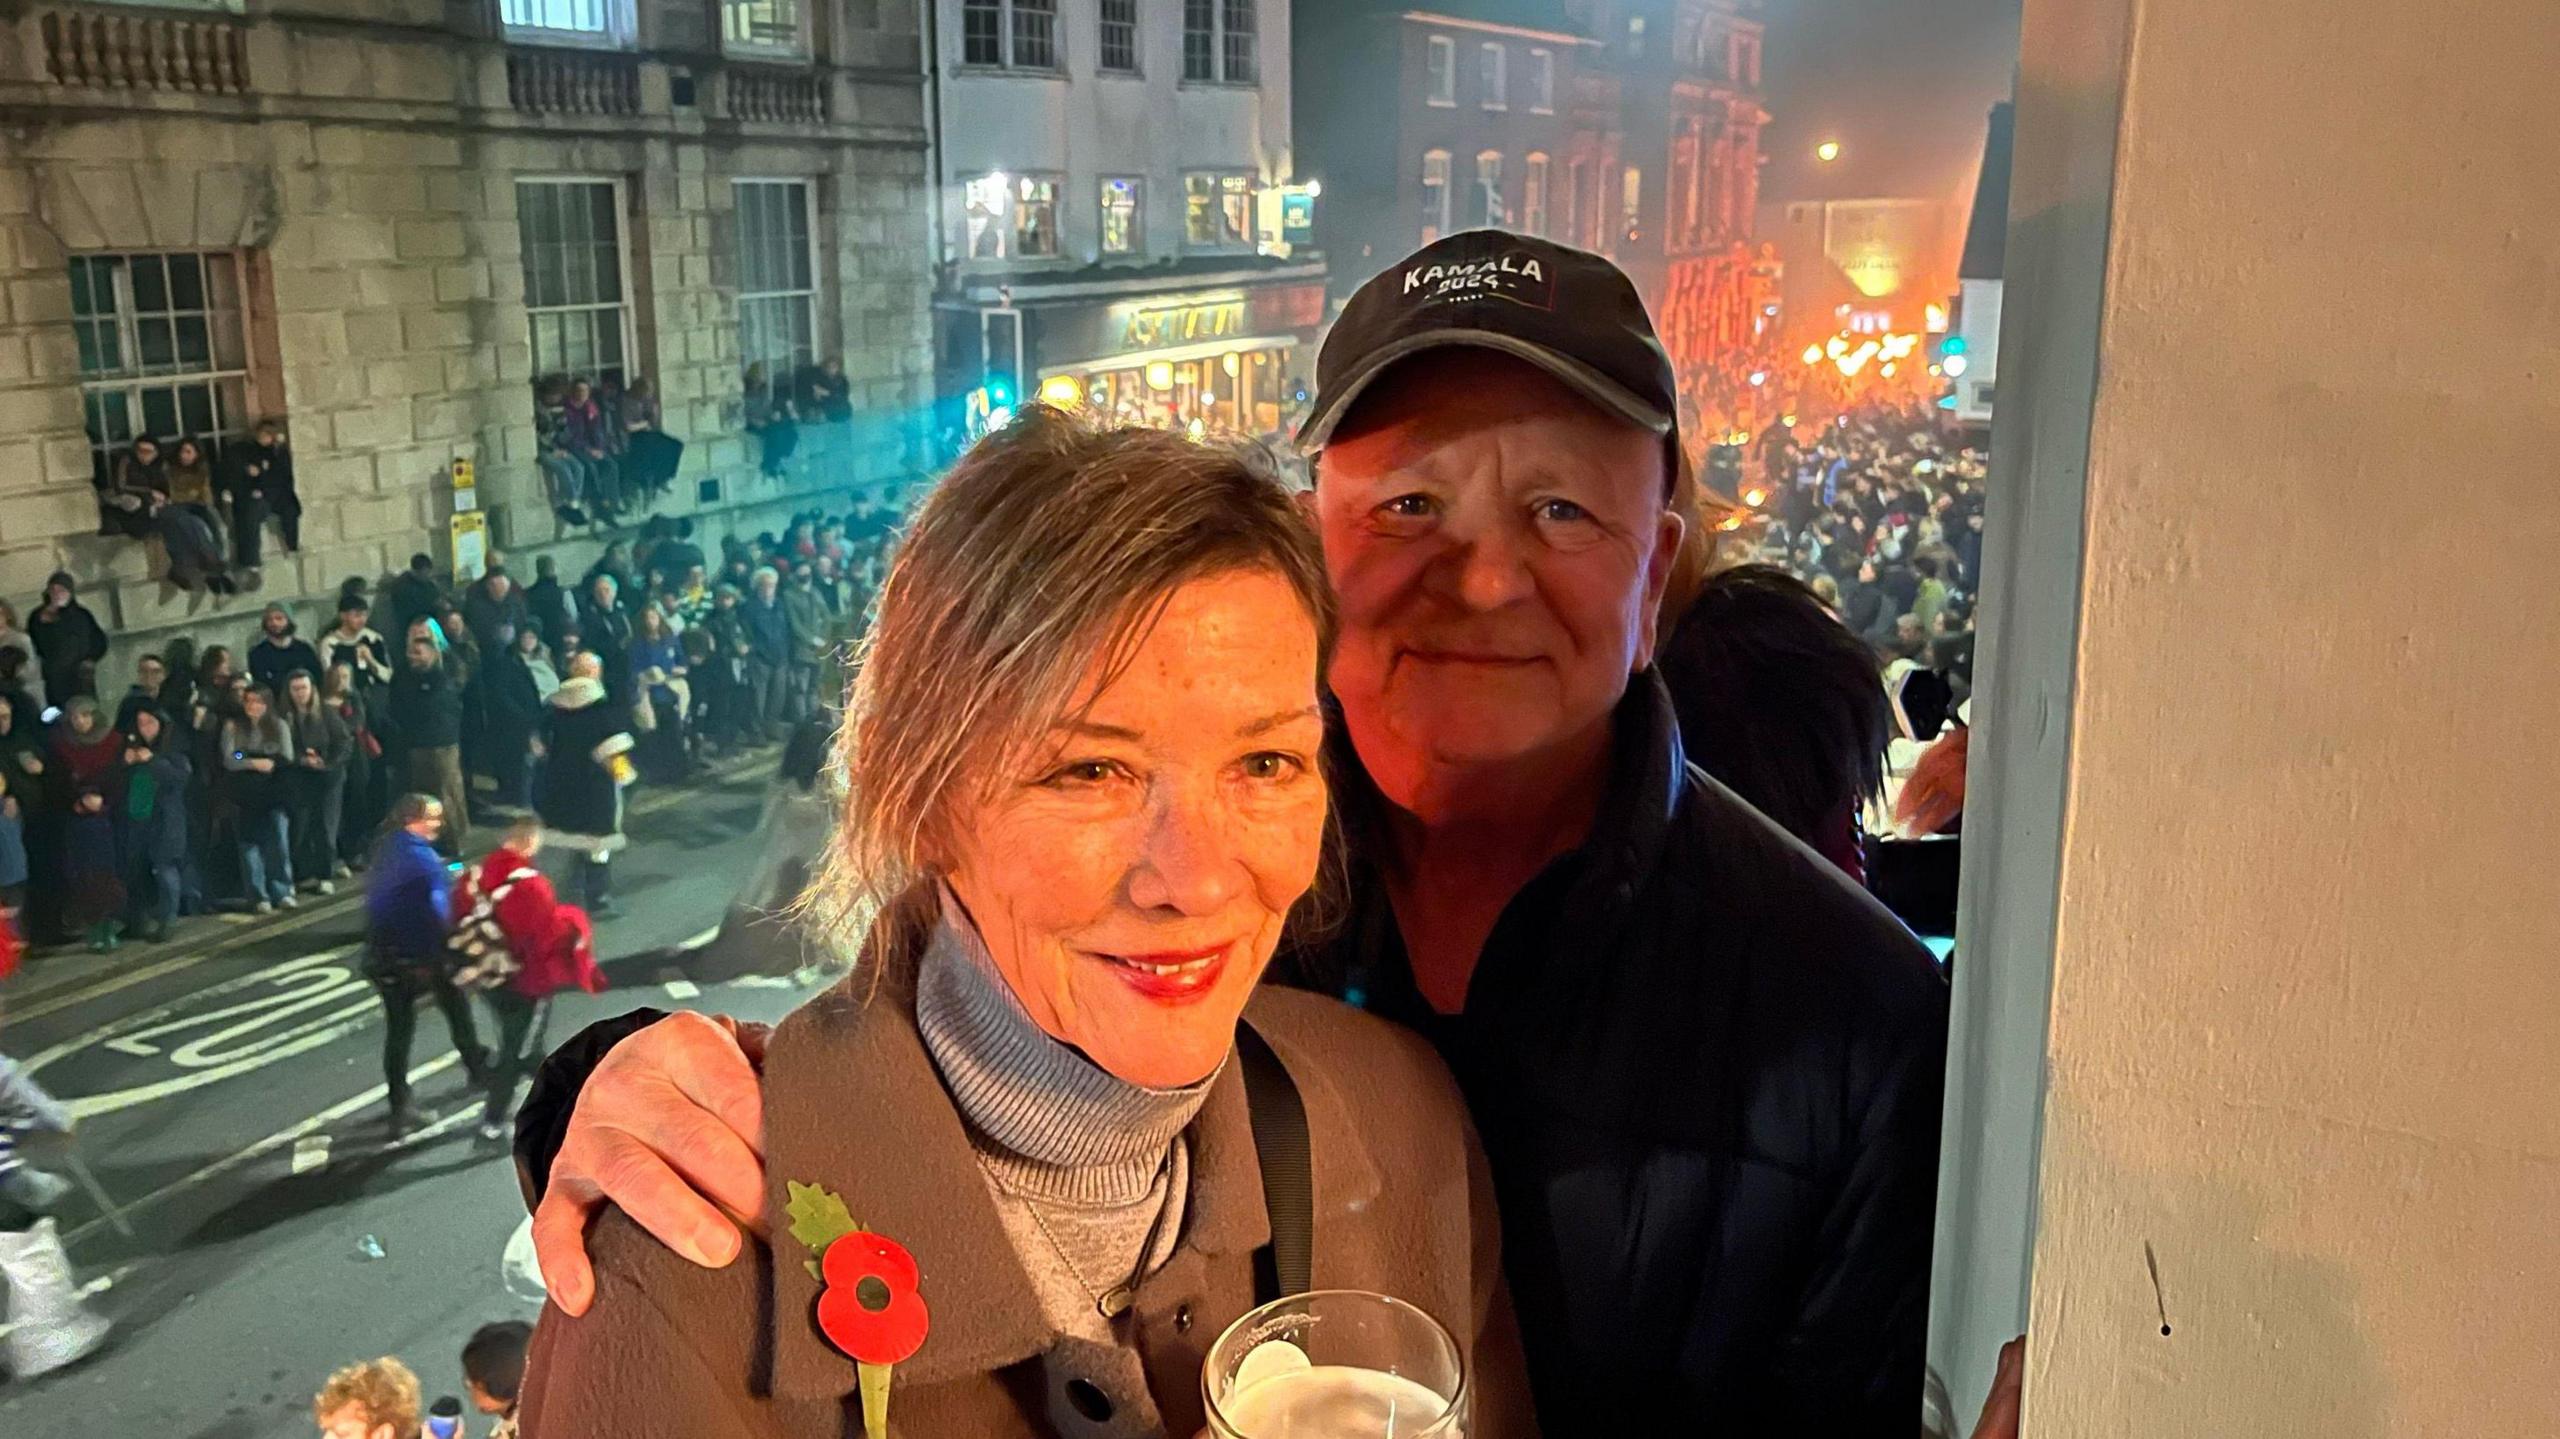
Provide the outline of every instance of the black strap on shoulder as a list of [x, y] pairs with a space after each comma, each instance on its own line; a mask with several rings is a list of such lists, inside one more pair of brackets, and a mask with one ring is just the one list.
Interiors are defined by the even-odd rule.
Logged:
[[1272, 1239], [1254, 1254], [1257, 1304], [1310, 1291], [1311, 1285], [1313, 1202], [1309, 1134], [1303, 1101], [1295, 1082], [1278, 1056], [1248, 1022], [1238, 1024], [1237, 1041]]

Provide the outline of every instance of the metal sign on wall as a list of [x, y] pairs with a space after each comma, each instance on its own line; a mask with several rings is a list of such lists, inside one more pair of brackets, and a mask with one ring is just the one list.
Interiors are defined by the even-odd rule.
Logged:
[[1118, 350], [1124, 354], [1242, 335], [1245, 331], [1246, 302], [1241, 295], [1155, 306], [1122, 305], [1112, 307]]

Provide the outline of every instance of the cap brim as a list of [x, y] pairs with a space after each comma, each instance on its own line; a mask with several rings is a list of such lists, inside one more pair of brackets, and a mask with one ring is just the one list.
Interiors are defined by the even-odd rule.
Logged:
[[1391, 367], [1431, 349], [1465, 347], [1494, 350], [1528, 362], [1561, 381], [1602, 408], [1656, 435], [1670, 434], [1677, 418], [1655, 407], [1586, 364], [1548, 348], [1508, 335], [1474, 329], [1448, 328], [1403, 337], [1363, 358], [1342, 380], [1301, 427], [1295, 442], [1302, 454], [1313, 454], [1322, 448], [1363, 393]]

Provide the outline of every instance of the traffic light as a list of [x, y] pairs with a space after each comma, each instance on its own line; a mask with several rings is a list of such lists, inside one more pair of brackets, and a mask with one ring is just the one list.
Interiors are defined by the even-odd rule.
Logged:
[[1970, 344], [1964, 336], [1951, 334], [1946, 337], [1942, 343], [1941, 349], [1943, 355], [1958, 355], [1966, 353]]

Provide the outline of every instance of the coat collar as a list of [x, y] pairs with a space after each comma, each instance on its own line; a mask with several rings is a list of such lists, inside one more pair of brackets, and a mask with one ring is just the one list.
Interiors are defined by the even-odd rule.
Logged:
[[[813, 1315], [822, 1286], [804, 1265], [811, 1255], [789, 1232], [787, 1183], [819, 1184], [840, 1194], [857, 1221], [910, 1247], [922, 1271], [921, 1292], [934, 1321], [927, 1343], [898, 1372], [900, 1384], [930, 1385], [987, 1374], [1032, 1359], [1059, 1344], [998, 1215], [959, 1115], [933, 1067], [913, 1018], [913, 973], [884, 974], [867, 959], [852, 975], [784, 1021], [769, 1041], [765, 1062], [768, 1271], [774, 1393], [790, 1399], [838, 1399], [857, 1388], [856, 1366], [821, 1336]], [[1204, 1262], [1247, 1257], [1270, 1238], [1261, 1179], [1239, 1065], [1224, 1069], [1190, 1129], [1191, 1184], [1176, 1254], [1139, 1291], [1195, 1281]], [[1325, 1207], [1359, 1206], [1379, 1190], [1376, 1164], [1355, 1146], [1319, 1145]], [[1349, 1098], [1297, 1068], [1312, 1134], [1353, 1135]]]

